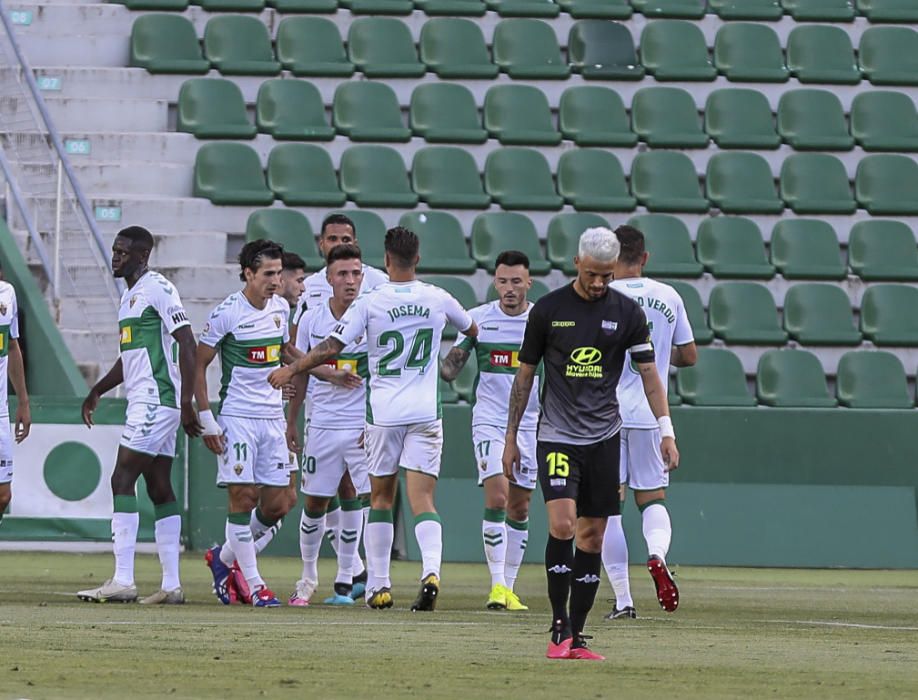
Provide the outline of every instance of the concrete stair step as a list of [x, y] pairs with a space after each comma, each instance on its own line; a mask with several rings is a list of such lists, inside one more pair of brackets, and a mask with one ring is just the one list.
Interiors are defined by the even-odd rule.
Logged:
[[[168, 129], [168, 104], [166, 100], [122, 98], [58, 97], [45, 93], [43, 99], [53, 122], [59, 131], [146, 132], [162, 132]], [[28, 104], [22, 98], [5, 96], [0, 98], [0, 117], [6, 126], [5, 131], [15, 132], [19, 130], [33, 131], [34, 125]]]
[[[76, 156], [71, 161], [75, 175], [83, 190], [103, 194], [110, 189], [126, 194], [132, 193], [142, 195], [154, 192], [162, 196], [186, 197], [191, 194], [193, 183], [193, 168], [185, 164], [174, 164], [153, 160], [147, 162], [137, 161], [87, 162]], [[38, 175], [45, 173], [49, 166], [33, 164], [19, 164], [24, 173]]]

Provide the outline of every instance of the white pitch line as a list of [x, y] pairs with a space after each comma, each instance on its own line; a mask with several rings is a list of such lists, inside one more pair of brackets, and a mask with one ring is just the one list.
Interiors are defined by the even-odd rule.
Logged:
[[805, 620], [792, 620], [770, 619], [768, 620], [756, 620], [756, 622], [775, 624], [812, 625], [821, 626], [851, 628], [864, 629], [872, 629], [898, 631], [918, 631], [918, 627], [885, 625], [843, 622], [833, 621]]
[[[210, 620], [194, 620], [184, 619], [172, 621], [139, 620], [119, 621], [92, 620], [78, 621], [61, 621], [55, 620], [53, 624], [59, 626], [91, 626], [95, 627], [104, 626], [171, 626], [186, 625], [223, 627], [230, 623], [233, 627], [244, 626], [302, 626], [308, 621], [305, 617], [303, 620], [269, 620], [263, 619], [255, 621], [225, 620], [218, 621]], [[352, 621], [332, 621], [322, 620], [321, 625], [356, 626], [405, 626], [408, 621], [375, 621], [363, 618]], [[419, 624], [426, 626], [484, 626], [489, 623], [481, 622], [428, 621]], [[0, 620], [0, 624], [9, 625], [15, 624], [10, 620]], [[515, 626], [525, 626], [517, 624]]]

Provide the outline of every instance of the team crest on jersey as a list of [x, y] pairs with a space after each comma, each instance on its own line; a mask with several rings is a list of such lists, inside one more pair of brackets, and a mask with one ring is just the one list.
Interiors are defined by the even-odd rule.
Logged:
[[243, 471], [243, 465], [241, 464], [236, 464], [233, 468], [234, 471], [237, 476], [240, 476]]
[[209, 322], [205, 322], [205, 323], [202, 329], [202, 335], [208, 333], [210, 329], [210, 325]]
[[616, 321], [604, 320], [601, 323], [601, 328], [605, 334], [611, 334], [617, 330], [618, 324]]
[[486, 471], [488, 463], [486, 459], [481, 459], [479, 463], [479, 467], [482, 471]]
[[1, 302], [0, 303], [0, 316], [5, 316], [7, 312], [8, 308], [6, 304]]
[[130, 298], [129, 303], [129, 308], [132, 308], [135, 304], [137, 300], [137, 295], [134, 295]]
[[280, 316], [276, 314], [273, 318], [276, 328], [280, 329], [282, 321]]

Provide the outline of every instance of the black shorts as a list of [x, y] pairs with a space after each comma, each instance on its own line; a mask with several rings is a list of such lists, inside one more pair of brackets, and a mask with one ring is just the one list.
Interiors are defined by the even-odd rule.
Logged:
[[545, 502], [566, 498], [576, 501], [577, 517], [606, 517], [619, 515], [621, 511], [619, 495], [620, 433], [604, 441], [587, 445], [576, 445], [538, 441], [537, 446], [538, 477]]

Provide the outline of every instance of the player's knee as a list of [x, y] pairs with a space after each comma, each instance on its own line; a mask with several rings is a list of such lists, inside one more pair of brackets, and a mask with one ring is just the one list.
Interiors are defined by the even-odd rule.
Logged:
[[550, 524], [550, 533], [555, 539], [569, 540], [574, 538], [576, 531], [576, 519], [559, 518], [554, 520]]
[[135, 492], [136, 477], [116, 467], [112, 474], [110, 483], [113, 495], [128, 495], [133, 496]]
[[510, 503], [507, 508], [507, 517], [518, 522], [523, 522], [527, 520], [529, 516], [529, 503]]
[[263, 515], [270, 520], [280, 520], [291, 510], [289, 499], [286, 497], [282, 499], [277, 499], [269, 503], [262, 503], [259, 507]]
[[577, 529], [576, 537], [577, 541], [577, 547], [583, 551], [593, 553], [601, 552], [605, 528], [598, 525], [587, 525], [581, 524]]
[[507, 510], [508, 506], [508, 499], [506, 494], [495, 490], [495, 491], [488, 493], [487, 491], [485, 499], [487, 508]]
[[155, 505], [161, 505], [165, 503], [175, 502], [176, 498], [171, 484], [168, 480], [164, 483], [155, 483], [147, 481], [147, 493], [151, 501]]
[[357, 493], [356, 489], [351, 481], [347, 480], [342, 482], [339, 486], [338, 495], [341, 500], [351, 500], [357, 497]]
[[11, 500], [11, 490], [7, 488], [0, 490], [0, 513], [4, 512]]
[[387, 492], [379, 492], [371, 494], [371, 508], [375, 510], [389, 510], [393, 507], [394, 501], [393, 495]]

